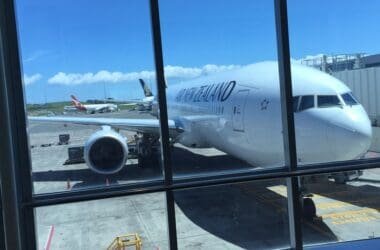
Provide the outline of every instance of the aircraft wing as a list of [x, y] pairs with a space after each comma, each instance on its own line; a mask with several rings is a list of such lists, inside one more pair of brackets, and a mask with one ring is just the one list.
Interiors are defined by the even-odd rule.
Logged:
[[[134, 119], [112, 118], [105, 118], [73, 117], [28, 117], [29, 122], [30, 121], [45, 122], [50, 123], [73, 124], [85, 125], [102, 126], [108, 126], [119, 129], [138, 132], [160, 135], [160, 129], [159, 120], [155, 119]], [[171, 137], [175, 137], [184, 130], [178, 126], [177, 126], [174, 120], [168, 120], [169, 132]]]

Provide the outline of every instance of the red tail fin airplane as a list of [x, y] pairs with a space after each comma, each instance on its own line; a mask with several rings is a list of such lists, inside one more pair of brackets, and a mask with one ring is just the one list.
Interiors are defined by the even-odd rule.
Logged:
[[118, 105], [110, 103], [98, 104], [83, 104], [73, 95], [70, 96], [74, 107], [78, 110], [83, 111], [85, 111], [89, 113], [98, 113], [111, 112], [116, 111], [118, 107], [116, 106]]

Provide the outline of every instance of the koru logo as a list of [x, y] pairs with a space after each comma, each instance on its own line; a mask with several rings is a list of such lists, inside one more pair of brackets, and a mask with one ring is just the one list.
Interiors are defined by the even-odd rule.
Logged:
[[261, 110], [267, 110], [267, 106], [268, 108], [269, 101], [265, 98], [261, 103]]

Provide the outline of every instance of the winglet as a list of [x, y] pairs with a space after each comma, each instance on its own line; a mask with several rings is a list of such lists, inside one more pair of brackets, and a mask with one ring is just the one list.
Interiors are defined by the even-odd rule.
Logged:
[[139, 81], [141, 85], [141, 86], [143, 89], [145, 97], [148, 97], [153, 96], [152, 92], [148, 85], [147, 85], [143, 79], [139, 79]]

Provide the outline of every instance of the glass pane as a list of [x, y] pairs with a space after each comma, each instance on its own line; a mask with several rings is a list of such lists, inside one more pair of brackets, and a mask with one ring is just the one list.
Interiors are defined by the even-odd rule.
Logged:
[[233, 1], [229, 0], [217, 1], [190, 1], [182, 0], [178, 1], [160, 0], [160, 4], [162, 33], [167, 91], [169, 117], [179, 129], [172, 132], [173, 146], [173, 170], [176, 177], [186, 177], [199, 174], [213, 175], [238, 171], [254, 171], [266, 168], [278, 168], [283, 166], [283, 146], [280, 99], [273, 5], [273, 1]]
[[[313, 95], [317, 97], [317, 104], [315, 108], [295, 113], [295, 123], [298, 161], [299, 165], [328, 162], [355, 160], [363, 158], [380, 156], [380, 130], [378, 121], [380, 117], [380, 77], [380, 47], [376, 40], [379, 30], [376, 24], [380, 22], [380, 18], [377, 11], [380, 7], [380, 2], [372, 1], [364, 3], [360, 0], [338, 1], [333, 1], [322, 0], [314, 1], [288, 0], [290, 46], [292, 62], [292, 80], [294, 96], [301, 95]], [[351, 97], [350, 92], [357, 98], [358, 103]]]
[[309, 95], [307, 96], [303, 96], [301, 97], [301, 101], [299, 109], [299, 111], [306, 110], [306, 109], [313, 108], [315, 106], [314, 101], [314, 96]]
[[17, 0], [17, 14], [27, 108], [29, 119], [28, 131], [30, 139], [34, 189], [35, 193], [42, 193], [69, 190], [75, 188], [83, 188], [140, 182], [146, 180], [162, 179], [160, 162], [159, 137], [159, 123], [157, 117], [151, 114], [155, 90], [154, 86], [155, 78], [150, 20], [149, 1], [96, 1], [64, 1], [58, 2]]
[[168, 249], [167, 232], [167, 224], [165, 200], [165, 195], [162, 193], [155, 193], [126, 197], [67, 204], [36, 208], [35, 212], [38, 249], [108, 249], [117, 237], [121, 236], [120, 240], [129, 240], [131, 246], [127, 248], [123, 248], [121, 244], [116, 248], [117, 245], [113, 244], [111, 249], [134, 249], [137, 242], [136, 235], [140, 238], [143, 249]]
[[345, 93], [347, 94], [342, 94], [342, 97], [346, 105], [357, 105], [358, 103], [352, 95], [351, 93]]
[[317, 96], [318, 108], [322, 108], [337, 107], [341, 106], [342, 104], [338, 97], [339, 96], [333, 95], [319, 95]]
[[380, 234], [380, 218], [379, 207], [380, 201], [379, 197], [380, 169], [370, 169], [370, 170], [333, 173], [322, 175], [317, 175], [302, 177], [301, 181], [304, 193], [309, 197], [306, 210], [311, 214], [312, 210], [316, 211], [316, 217], [309, 217], [304, 220], [303, 240], [305, 245], [320, 243], [328, 243], [377, 238]]
[[285, 180], [280, 180], [262, 181], [220, 186], [216, 187], [198, 188], [175, 192], [178, 247], [181, 249], [266, 249], [289, 248], [289, 229], [286, 192], [287, 192]]

